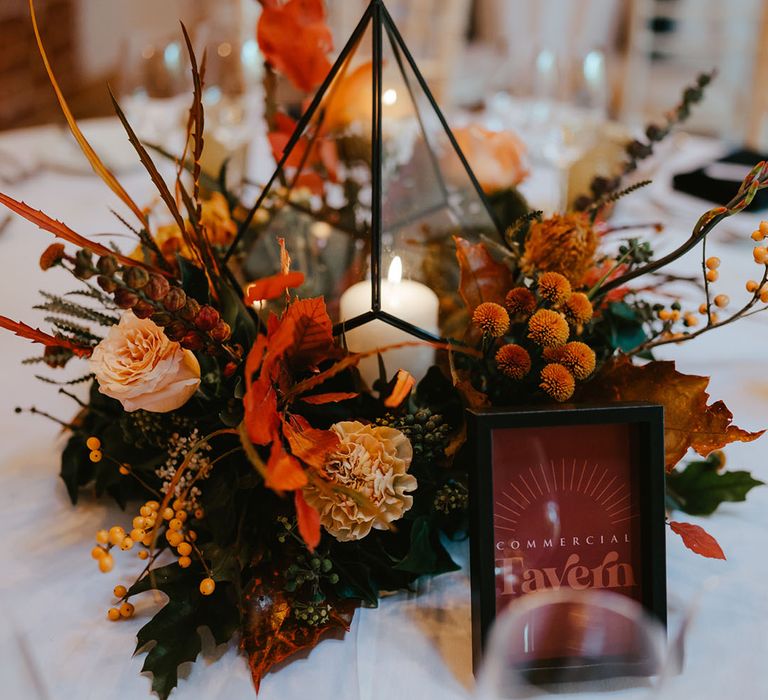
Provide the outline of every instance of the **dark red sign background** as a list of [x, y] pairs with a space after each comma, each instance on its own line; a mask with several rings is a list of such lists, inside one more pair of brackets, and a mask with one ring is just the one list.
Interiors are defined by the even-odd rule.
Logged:
[[[611, 590], [641, 601], [640, 516], [637, 494], [637, 466], [633, 467], [631, 423], [590, 425], [510, 428], [494, 430], [492, 440], [493, 459], [494, 539], [494, 557], [496, 564], [496, 600], [497, 612], [519, 596], [539, 590], [563, 588]], [[552, 654], [563, 653], [554, 639], [549, 650]], [[539, 653], [546, 651], [539, 644]]]

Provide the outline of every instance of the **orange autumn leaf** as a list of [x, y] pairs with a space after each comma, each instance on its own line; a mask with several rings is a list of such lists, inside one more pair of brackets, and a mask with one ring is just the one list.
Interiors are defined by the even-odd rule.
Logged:
[[314, 626], [299, 623], [292, 611], [292, 605], [283, 589], [283, 583], [274, 575], [267, 578], [256, 578], [246, 592], [245, 601], [245, 613], [240, 645], [246, 653], [254, 685], [258, 692], [262, 678], [272, 667], [299, 652], [316, 646], [323, 637], [331, 632], [342, 633], [348, 631], [355, 609], [360, 603], [355, 600], [332, 600], [333, 607], [327, 622]]
[[640, 401], [660, 404], [664, 406], [666, 468], [669, 472], [684, 456], [690, 447], [703, 457], [735, 441], [748, 442], [759, 438], [765, 431], [749, 432], [731, 424], [733, 416], [721, 400], [708, 405], [709, 395], [706, 391], [709, 381], [708, 377], [682, 374], [675, 369], [675, 363], [671, 361], [654, 361], [642, 366], [634, 365], [627, 357], [622, 357], [607, 364], [587, 386], [579, 399], [583, 401]]
[[351, 124], [370, 125], [373, 111], [373, 64], [369, 60], [350, 71], [348, 64], [337, 76], [330, 88], [328, 93], [329, 97], [324, 102], [325, 111], [322, 124], [323, 134], [345, 129]]
[[290, 326], [293, 331], [294, 343], [286, 355], [291, 364], [299, 368], [313, 367], [322, 361], [336, 354], [333, 332], [332, 322], [327, 312], [325, 303], [322, 297], [307, 299], [300, 299], [291, 304], [283, 315], [282, 323]]
[[251, 442], [257, 445], [268, 445], [279, 432], [280, 419], [277, 410], [277, 396], [267, 376], [263, 376], [253, 383], [247, 391], [244, 398], [244, 405], [245, 411], [244, 422]]
[[246, 287], [245, 298], [245, 303], [251, 305], [255, 302], [260, 301], [276, 299], [284, 293], [286, 289], [298, 287], [302, 285], [304, 281], [304, 274], [300, 272], [296, 271], [285, 274], [280, 273], [260, 279], [250, 284]]
[[302, 91], [309, 92], [321, 83], [332, 67], [327, 55], [333, 50], [332, 34], [325, 22], [325, 8], [322, 0], [288, 0], [284, 2], [277, 0], [262, 0], [263, 9], [257, 28], [257, 40], [262, 53], [267, 61]]
[[246, 359], [245, 370], [245, 379], [247, 390], [251, 387], [255, 373], [258, 372], [261, 367], [268, 345], [267, 337], [261, 333], [256, 339]]
[[306, 396], [301, 398], [302, 402], [313, 405], [319, 405], [338, 402], [356, 398], [359, 394], [355, 392], [331, 392], [333, 393], [314, 394], [316, 395]]
[[313, 552], [320, 542], [321, 532], [321, 527], [320, 516], [317, 510], [307, 503], [301, 490], [296, 490], [294, 500], [297, 517], [298, 530], [308, 549]]
[[0, 316], [0, 328], [8, 330], [19, 336], [36, 343], [39, 343], [47, 347], [54, 347], [63, 348], [71, 351], [76, 355], [80, 357], [86, 357], [90, 356], [92, 352], [92, 348], [77, 345], [68, 340], [45, 333], [22, 322], [14, 321], [4, 316]]
[[397, 374], [395, 385], [391, 393], [384, 401], [385, 408], [395, 408], [401, 405], [409, 395], [416, 383], [415, 378], [407, 371], [400, 369]]
[[494, 260], [486, 248], [482, 243], [472, 244], [460, 237], [454, 237], [456, 245], [456, 253], [460, 271], [460, 284], [459, 291], [470, 313], [473, 313], [477, 306], [485, 302], [492, 302], [503, 304], [506, 293], [513, 285], [512, 275], [508, 267]]
[[337, 449], [340, 441], [338, 435], [330, 430], [322, 430], [313, 428], [304, 420], [294, 416], [291, 421], [283, 421], [283, 433], [287, 440], [294, 456], [309, 466], [319, 470], [323, 468], [327, 461], [328, 455]]
[[669, 523], [672, 530], [681, 537], [685, 546], [703, 557], [726, 560], [725, 555], [717, 540], [698, 525], [687, 523], [672, 521]]
[[296, 458], [286, 452], [280, 440], [274, 440], [269, 460], [266, 465], [267, 474], [265, 480], [265, 486], [276, 491], [292, 491], [302, 488], [308, 480], [305, 472]]

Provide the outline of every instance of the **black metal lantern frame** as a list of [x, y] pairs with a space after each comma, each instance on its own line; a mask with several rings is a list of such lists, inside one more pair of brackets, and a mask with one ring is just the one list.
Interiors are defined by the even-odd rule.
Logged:
[[[382, 127], [384, 110], [383, 93], [384, 42], [386, 37], [391, 46], [395, 64], [406, 88], [410, 101], [415, 107], [415, 113], [442, 199], [430, 209], [450, 209], [450, 193], [442, 174], [437, 154], [431, 145], [415, 93], [419, 91], [428, 102], [471, 185], [472, 193], [481, 204], [482, 216], [494, 232], [500, 232], [500, 227], [492, 210], [456, 139], [386, 7], [383, 0], [371, 0], [360, 21], [306, 110], [298, 122], [284, 149], [276, 169], [240, 226], [235, 240], [226, 255], [225, 261], [229, 260], [241, 244], [257, 212], [271, 191], [282, 184], [288, 162], [329, 92], [335, 89], [339, 75], [343, 78], [351, 57], [370, 28], [372, 37], [371, 164], [370, 243], [371, 309], [350, 319], [340, 321], [334, 328], [335, 335], [351, 330], [374, 320], [380, 320], [417, 338], [430, 341], [442, 340], [435, 335], [385, 310], [382, 305], [382, 233], [384, 229], [382, 205], [383, 134]], [[309, 135], [310, 143], [304, 147], [300, 162], [303, 166], [318, 136], [319, 128]], [[301, 165], [287, 188], [289, 193], [296, 184], [301, 170]], [[417, 213], [416, 218], [431, 213], [428, 209]]]

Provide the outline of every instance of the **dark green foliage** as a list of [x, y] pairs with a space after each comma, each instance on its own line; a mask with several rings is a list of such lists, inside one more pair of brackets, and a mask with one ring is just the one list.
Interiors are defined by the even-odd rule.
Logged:
[[745, 502], [747, 494], [754, 488], [765, 483], [753, 478], [749, 471], [718, 471], [719, 461], [718, 456], [711, 456], [705, 460], [693, 462], [667, 475], [667, 498], [669, 507], [693, 515], [710, 515], [724, 502]]

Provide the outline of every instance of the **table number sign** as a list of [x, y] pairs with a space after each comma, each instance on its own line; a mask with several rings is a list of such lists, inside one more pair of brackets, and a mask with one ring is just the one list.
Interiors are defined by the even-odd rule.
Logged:
[[[471, 485], [472, 512], [471, 521], [474, 658], [477, 663], [489, 627], [495, 615], [517, 598], [544, 590], [571, 588], [575, 590], [602, 589], [620, 593], [637, 601], [663, 622], [665, 617], [663, 408], [651, 405], [619, 404], [602, 407], [573, 407], [520, 410], [495, 410], [470, 412], [470, 423], [474, 481]], [[530, 649], [531, 661], [567, 665], [572, 661], [564, 642], [550, 633], [540, 635]], [[622, 635], [616, 634], [616, 655], [624, 654]]]

